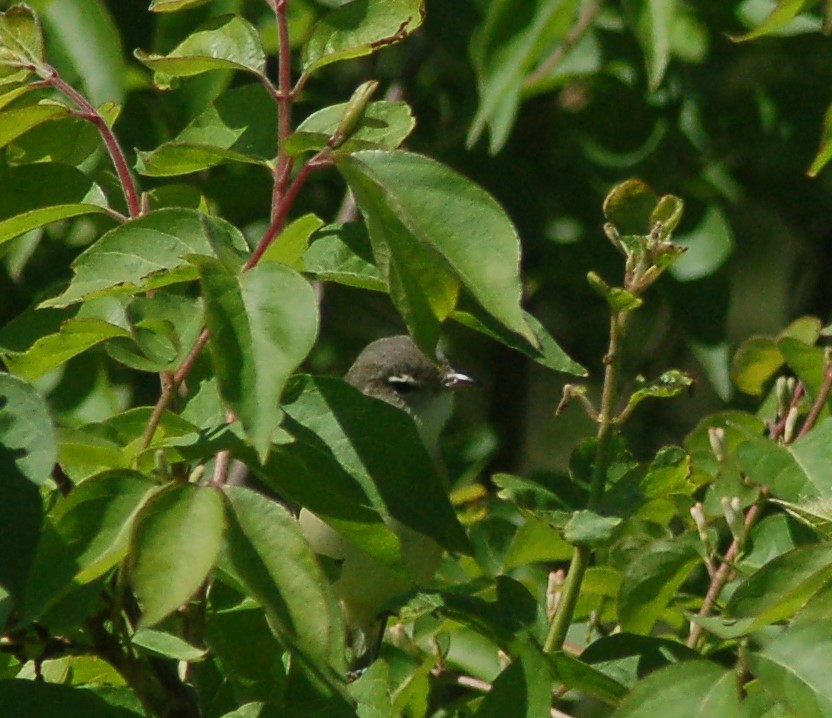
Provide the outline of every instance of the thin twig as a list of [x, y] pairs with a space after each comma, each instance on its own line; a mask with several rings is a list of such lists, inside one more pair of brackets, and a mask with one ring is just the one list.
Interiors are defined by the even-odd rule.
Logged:
[[804, 436], [807, 432], [813, 428], [821, 412], [825, 406], [831, 390], [832, 390], [832, 362], [827, 356], [825, 358], [824, 380], [818, 395], [815, 399], [805, 420], [796, 438], [799, 439]]
[[282, 206], [287, 185], [291, 176], [293, 160], [285, 151], [284, 142], [292, 130], [292, 111], [293, 99], [291, 69], [291, 51], [288, 27], [287, 10], [288, 0], [274, 0], [272, 4], [276, 17], [279, 43], [278, 54], [278, 157], [274, 172], [274, 182], [271, 212], [272, 220], [279, 213]]
[[[740, 541], [735, 538], [726, 552], [721, 565], [713, 577], [697, 616], [703, 618], [709, 616], [712, 609], [724, 587], [734, 574], [733, 562], [740, 548]], [[745, 532], [746, 536], [757, 519], [762, 509], [762, 502], [757, 502], [750, 507], [745, 518]], [[704, 628], [700, 623], [693, 623], [686, 644], [691, 648], [695, 647]]]
[[569, 52], [583, 37], [601, 11], [604, 0], [596, 0], [585, 5], [574, 26], [548, 58], [543, 61], [526, 79], [523, 84], [524, 89], [527, 89], [543, 79], [559, 65]]
[[130, 217], [135, 218], [141, 214], [141, 204], [138, 191], [125, 156], [114, 133], [101, 113], [79, 92], [73, 87], [62, 79], [56, 70], [47, 64], [45, 67], [46, 75], [41, 74], [45, 83], [53, 87], [74, 102], [80, 109], [78, 116], [89, 121], [96, 126], [106, 146], [120, 182]]

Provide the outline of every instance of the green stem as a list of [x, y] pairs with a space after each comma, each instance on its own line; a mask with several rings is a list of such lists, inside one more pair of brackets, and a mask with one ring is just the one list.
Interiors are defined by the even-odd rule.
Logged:
[[[611, 318], [609, 348], [604, 360], [606, 365], [598, 422], [596, 454], [594, 464], [588, 506], [589, 510], [595, 510], [603, 497], [612, 450], [612, 441], [615, 424], [615, 401], [617, 397], [621, 356], [621, 348], [629, 312], [614, 312]], [[582, 583], [591, 560], [591, 548], [579, 544], [574, 550], [560, 600], [558, 604], [543, 647], [546, 653], [562, 650], [578, 600]]]

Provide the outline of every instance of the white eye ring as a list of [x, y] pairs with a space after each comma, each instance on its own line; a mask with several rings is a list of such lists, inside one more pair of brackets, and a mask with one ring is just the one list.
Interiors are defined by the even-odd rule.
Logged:
[[406, 393], [418, 389], [421, 383], [411, 375], [408, 374], [390, 375], [386, 381], [393, 389], [395, 391], [399, 393]]

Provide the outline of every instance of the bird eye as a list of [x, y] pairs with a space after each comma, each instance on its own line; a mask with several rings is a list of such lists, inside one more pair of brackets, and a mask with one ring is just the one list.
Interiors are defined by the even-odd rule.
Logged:
[[395, 375], [388, 377], [387, 382], [390, 387], [398, 394], [407, 394], [419, 389], [419, 382], [409, 375], [404, 375]]

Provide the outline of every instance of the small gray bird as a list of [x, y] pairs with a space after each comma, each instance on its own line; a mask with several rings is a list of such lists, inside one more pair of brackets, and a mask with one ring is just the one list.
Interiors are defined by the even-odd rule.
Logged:
[[[413, 587], [427, 584], [433, 577], [441, 557], [441, 549], [434, 541], [393, 519], [387, 519], [386, 523], [399, 539], [406, 568], [414, 583], [410, 585], [358, 548], [312, 513], [302, 509], [299, 518], [301, 528], [316, 553], [341, 561], [341, 573], [333, 588], [342, 605], [350, 646], [355, 657], [362, 657], [379, 642], [382, 624], [378, 619], [379, 612], [392, 597]], [[436, 363], [424, 355], [409, 336], [399, 335], [380, 339], [369, 344], [360, 354], [346, 375], [347, 381], [368, 395], [383, 400], [408, 412], [414, 419], [425, 447], [440, 466], [438, 437], [451, 415], [453, 407], [453, 389], [475, 383], [472, 378], [453, 369], [441, 352]]]

